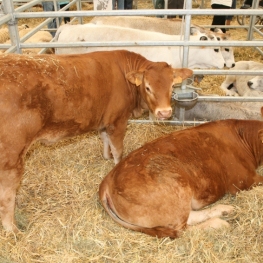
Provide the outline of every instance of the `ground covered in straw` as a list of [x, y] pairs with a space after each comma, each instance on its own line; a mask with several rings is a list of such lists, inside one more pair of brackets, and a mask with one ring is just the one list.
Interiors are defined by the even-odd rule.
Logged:
[[[87, 135], [64, 141], [49, 147], [36, 143], [27, 154], [25, 172], [17, 197], [16, 217], [21, 231], [17, 236], [0, 231], [0, 261], [5, 263], [22, 262], [28, 263], [35, 262], [69, 263], [90, 262], [155, 262], [161, 263], [169, 262], [261, 262], [263, 255], [263, 237], [262, 233], [263, 207], [263, 187], [257, 187], [250, 191], [243, 191], [235, 197], [227, 196], [218, 203], [230, 204], [236, 206], [236, 213], [229, 218], [224, 218], [232, 224], [229, 229], [206, 231], [194, 230], [185, 232], [182, 237], [174, 240], [168, 238], [158, 239], [136, 232], [128, 230], [116, 224], [105, 212], [99, 202], [97, 193], [99, 184], [104, 177], [114, 166], [113, 161], [105, 161], [102, 156], [102, 144], [97, 133], [95, 132]], [[127, 129], [125, 140], [125, 155], [142, 145], [146, 142], [182, 127], [158, 125], [130, 124]]]
[[[83, 136], [63, 141], [52, 146], [44, 146], [38, 143], [32, 146], [26, 157], [23, 180], [16, 199], [16, 217], [21, 232], [15, 236], [0, 229], [0, 263], [30, 263], [36, 262], [69, 263], [100, 262], [126, 262], [163, 263], [178, 262], [182, 263], [197, 262], [209, 263], [214, 262], [225, 263], [262, 262], [263, 254], [263, 229], [262, 225], [263, 217], [263, 188], [259, 187], [239, 193], [236, 197], [228, 196], [218, 202], [233, 205], [236, 209], [235, 214], [225, 219], [230, 223], [231, 227], [227, 229], [208, 231], [193, 230], [185, 232], [182, 237], [174, 240], [167, 238], [159, 239], [125, 229], [112, 221], [102, 208], [98, 200], [98, 187], [101, 181], [114, 166], [113, 161], [105, 161], [102, 156], [102, 144], [96, 131]], [[157, 125], [129, 124], [124, 143], [125, 155], [149, 141], [162, 135], [184, 127]], [[204, 92], [219, 93], [218, 88], [223, 77], [219, 76], [205, 77], [201, 84]], [[251, 59], [260, 61], [261, 57], [250, 48], [237, 48], [235, 52], [237, 60], [247, 60]], [[232, 36], [236, 40], [246, 39], [246, 32], [242, 29], [230, 29]], [[194, 22], [203, 25], [211, 24], [211, 17], [193, 17]], [[138, 1], [138, 8], [150, 8], [152, 1]], [[31, 21], [19, 21], [19, 23], [28, 23]], [[93, 7], [85, 4], [86, 9]]]

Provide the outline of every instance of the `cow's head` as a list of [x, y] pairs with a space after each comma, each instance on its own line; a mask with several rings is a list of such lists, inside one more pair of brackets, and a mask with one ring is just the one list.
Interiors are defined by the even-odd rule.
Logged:
[[[229, 68], [231, 68], [235, 66], [234, 50], [233, 47], [223, 47], [223, 46], [219, 49], [221, 49], [222, 54], [225, 61], [225, 66]], [[229, 41], [230, 39], [230, 34], [228, 33], [223, 33], [223, 31], [219, 28], [215, 28], [214, 31], [214, 33], [218, 41]]]
[[171, 117], [172, 113], [171, 103], [172, 87], [175, 84], [181, 83], [185, 79], [191, 76], [193, 72], [189, 69], [185, 68], [181, 68], [175, 69], [170, 66], [166, 63], [162, 62], [156, 62], [150, 64], [146, 69], [137, 71], [133, 71], [126, 74], [126, 78], [133, 84], [139, 87], [141, 99], [146, 103], [149, 110], [154, 114], [157, 119], [162, 120]]
[[247, 82], [248, 87], [254, 90], [257, 90], [262, 92], [263, 90], [263, 76], [257, 76], [251, 79]]
[[[213, 32], [206, 30], [197, 26], [192, 26], [190, 29], [190, 40], [193, 41], [200, 41], [200, 46], [192, 47], [189, 50], [188, 68], [224, 68], [225, 62], [223, 55], [219, 46], [219, 41], [218, 40]], [[203, 46], [204, 41], [210, 41], [217, 42], [218, 46]]]

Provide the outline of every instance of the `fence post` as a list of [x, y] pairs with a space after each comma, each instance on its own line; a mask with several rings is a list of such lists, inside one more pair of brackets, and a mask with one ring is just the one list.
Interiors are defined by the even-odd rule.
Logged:
[[[82, 5], [81, 0], [78, 0], [76, 3], [77, 11], [81, 11], [82, 9]], [[83, 24], [83, 17], [78, 17], [79, 24]]]
[[[191, 18], [191, 14], [187, 14], [183, 19], [184, 23], [182, 25], [184, 29], [184, 33], [182, 35], [184, 36], [184, 40], [189, 42], [190, 34]], [[182, 67], [186, 67], [188, 66], [188, 62], [189, 46], [183, 46], [183, 52]], [[185, 112], [185, 108], [183, 107], [179, 107], [179, 119], [180, 121], [184, 121]], [[192, 1], [190, 0], [184, 0], [184, 9], [191, 9], [192, 7]], [[182, 83], [181, 88], [182, 90], [186, 90], [186, 81], [185, 79]]]
[[20, 46], [20, 39], [17, 24], [17, 19], [15, 19], [14, 12], [14, 8], [13, 1], [7, 0], [2, 0], [2, 9], [5, 15], [6, 14], [10, 14], [12, 18], [11, 19], [7, 24], [8, 24], [9, 33], [12, 47], [13, 46], [16, 46], [16, 53], [22, 53]]
[[[251, 41], [253, 39], [254, 25], [255, 27], [256, 16], [250, 16], [250, 21], [248, 31], [247, 40]], [[254, 9], [258, 8], [259, 2], [258, 0], [254, 0], [253, 2], [252, 0], [252, 4], [251, 8]]]

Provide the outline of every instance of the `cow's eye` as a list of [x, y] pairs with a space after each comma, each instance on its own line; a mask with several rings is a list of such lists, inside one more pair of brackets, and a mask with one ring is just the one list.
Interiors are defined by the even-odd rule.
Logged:
[[205, 41], [209, 39], [205, 36], [201, 36], [200, 39], [200, 41]]
[[226, 50], [224, 51], [229, 52], [229, 49], [227, 48], [224, 49]]
[[149, 93], [151, 93], [151, 91], [149, 87], [146, 87], [146, 91]]
[[219, 51], [219, 49], [214, 49], [214, 51], [218, 53]]

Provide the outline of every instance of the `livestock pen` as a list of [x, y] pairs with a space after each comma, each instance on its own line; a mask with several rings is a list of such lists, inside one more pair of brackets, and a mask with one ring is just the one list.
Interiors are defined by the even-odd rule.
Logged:
[[[168, 238], [158, 239], [125, 229], [113, 222], [104, 211], [99, 203], [97, 194], [99, 184], [104, 177], [114, 166], [113, 161], [105, 161], [101, 154], [103, 146], [96, 131], [86, 135], [63, 141], [52, 146], [44, 146], [39, 143], [33, 145], [26, 156], [25, 169], [22, 183], [17, 195], [16, 206], [16, 216], [21, 232], [16, 235], [0, 230], [0, 262], [10, 263], [17, 262], [120, 262], [240, 262], [261, 262], [263, 257], [263, 237], [262, 233], [263, 209], [263, 192], [262, 187], [256, 187], [249, 191], [240, 192], [236, 197], [227, 196], [218, 203], [230, 204], [236, 207], [235, 215], [225, 218], [232, 226], [228, 229], [208, 231], [194, 230], [186, 231], [181, 238], [173, 240]], [[125, 155], [147, 142], [172, 131], [186, 128], [179, 122], [171, 122], [171, 125], [148, 123], [148, 120], [142, 119], [139, 124], [131, 122], [128, 126], [124, 142]], [[90, 17], [103, 14], [93, 10], [92, 3], [82, 3], [80, 11], [76, 11], [72, 5], [72, 11], [63, 12], [43, 13], [40, 7], [33, 7], [41, 1], [32, 1], [28, 3], [29, 12], [25, 13], [18, 11], [9, 17], [15, 19], [18, 25], [27, 24], [31, 27], [43, 23], [45, 18], [57, 16], [68, 16], [82, 18], [84, 22], [88, 22]], [[236, 47], [235, 52], [237, 60], [261, 60], [260, 52], [254, 51], [253, 46], [262, 46], [262, 42], [256, 41], [246, 41], [247, 31], [234, 23], [230, 31], [233, 40], [223, 45]], [[218, 87], [224, 76], [229, 71], [223, 70], [194, 70], [195, 74], [206, 74], [205, 79], [196, 86], [202, 88], [203, 94], [215, 93], [221, 95]], [[136, 15], [181, 14], [179, 10], [153, 10], [152, 1], [138, 1], [136, 10], [114, 11], [107, 13], [113, 15]], [[182, 10], [186, 16], [193, 13], [192, 22], [202, 25], [210, 25], [212, 10], [206, 9]], [[56, 47], [55, 42], [38, 44], [18, 44], [20, 51], [31, 47], [46, 48]], [[15, 46], [4, 46], [16, 52]], [[2, 14], [3, 28], [7, 22]], [[189, 45], [188, 40], [178, 44]], [[240, 13], [239, 9], [227, 12]], [[202, 96], [212, 101], [212, 97]], [[237, 72], [234, 74], [244, 74], [244, 72]], [[232, 99], [221, 96], [225, 100]], [[252, 15], [252, 10], [247, 12]], [[259, 73], [252, 73], [248, 74], [255, 75]], [[259, 97], [256, 101], [262, 101]]]

